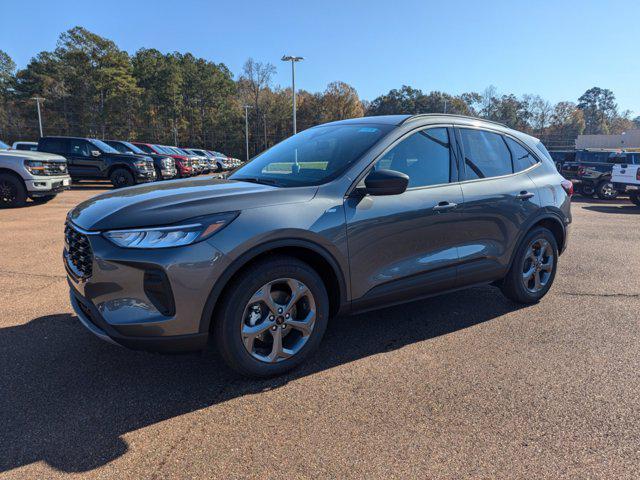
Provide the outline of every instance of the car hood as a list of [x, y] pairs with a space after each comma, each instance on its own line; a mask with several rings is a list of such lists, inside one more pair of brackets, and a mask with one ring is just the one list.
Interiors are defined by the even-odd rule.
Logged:
[[0, 156], [3, 157], [8, 158], [25, 159], [39, 161], [66, 162], [66, 159], [62, 156], [50, 153], [33, 151], [21, 150], [0, 150]]
[[251, 208], [290, 203], [305, 202], [313, 199], [318, 187], [281, 188], [233, 180], [203, 178], [195, 179], [177, 180], [147, 184], [116, 190], [96, 196], [80, 204], [69, 213], [70, 220], [80, 228], [88, 230], [103, 230], [153, 226], [173, 224], [191, 218], [228, 211], [239, 211]]

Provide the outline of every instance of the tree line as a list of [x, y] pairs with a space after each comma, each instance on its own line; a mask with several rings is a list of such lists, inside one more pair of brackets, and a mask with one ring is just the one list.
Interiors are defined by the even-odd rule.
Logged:
[[[39, 133], [34, 97], [43, 97], [42, 114], [45, 134], [76, 135], [139, 140], [165, 144], [198, 146], [219, 150], [236, 157], [244, 157], [244, 118], [246, 105], [250, 126], [250, 149], [252, 155], [289, 136], [292, 128], [291, 109], [291, 89], [273, 85], [274, 64], [248, 59], [237, 79], [224, 64], [197, 57], [189, 53], [162, 53], [155, 49], [140, 49], [132, 55], [122, 50], [112, 41], [78, 26], [60, 34], [55, 50], [39, 52], [25, 68], [19, 69], [7, 53], [0, 50], [0, 139], [6, 141], [38, 139]], [[620, 111], [611, 90], [596, 87], [589, 89], [575, 101], [563, 101], [553, 104], [537, 95], [499, 94], [494, 86], [479, 92], [469, 92], [457, 95], [436, 91], [426, 92], [404, 85], [370, 101], [360, 99], [356, 89], [344, 82], [334, 81], [321, 92], [297, 91], [297, 122], [299, 131], [324, 122], [368, 115], [443, 112], [476, 116], [497, 121], [540, 137], [551, 147], [570, 147], [578, 134], [619, 133], [632, 128], [640, 128], [640, 117], [632, 118], [630, 110]]]

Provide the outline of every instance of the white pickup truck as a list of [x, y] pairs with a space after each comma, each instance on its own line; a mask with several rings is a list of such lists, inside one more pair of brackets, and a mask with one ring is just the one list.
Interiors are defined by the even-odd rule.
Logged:
[[60, 192], [70, 187], [71, 180], [67, 170], [67, 163], [65, 158], [54, 154], [20, 150], [11, 150], [7, 145], [0, 141], [0, 208], [24, 206], [28, 197], [37, 203], [43, 203], [52, 199]]
[[613, 165], [612, 176], [611, 180], [616, 190], [628, 193], [631, 202], [640, 207], [640, 152], [626, 153], [629, 163]]

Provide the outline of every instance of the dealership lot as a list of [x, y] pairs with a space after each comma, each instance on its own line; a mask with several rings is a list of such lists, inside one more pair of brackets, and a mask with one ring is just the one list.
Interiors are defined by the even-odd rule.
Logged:
[[317, 356], [293, 374], [271, 380], [249, 381], [229, 372], [213, 354], [168, 356], [128, 351], [102, 342], [84, 330], [70, 310], [61, 255], [65, 212], [84, 199], [111, 188], [107, 183], [76, 186], [47, 204], [1, 211], [0, 316], [0, 425], [0, 478], [53, 478], [69, 473], [98, 478], [184, 478], [202, 476], [225, 478], [398, 477], [638, 478], [640, 474], [640, 254], [638, 238], [639, 209], [624, 199], [609, 203], [575, 198], [573, 231], [553, 288], [540, 304], [525, 308], [509, 302], [494, 287], [481, 287], [411, 304], [333, 321]]

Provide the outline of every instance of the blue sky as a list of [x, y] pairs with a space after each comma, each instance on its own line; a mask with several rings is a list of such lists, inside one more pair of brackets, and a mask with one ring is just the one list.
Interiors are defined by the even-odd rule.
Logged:
[[188, 52], [225, 64], [237, 75], [246, 57], [272, 62], [279, 68], [274, 83], [289, 85], [290, 69], [279, 60], [283, 53], [305, 56], [306, 60], [297, 68], [297, 86], [312, 91], [323, 90], [330, 81], [341, 80], [353, 85], [363, 98], [370, 100], [392, 88], [407, 84], [426, 91], [441, 90], [456, 94], [466, 91], [481, 91], [489, 85], [495, 85], [500, 93], [537, 93], [551, 101], [574, 100], [588, 88], [598, 86], [614, 90], [620, 109], [630, 109], [640, 116], [640, 66], [638, 33], [640, 16], [640, 1], [454, 1], [325, 0], [321, 1], [202, 1], [182, 0], [77, 2], [32, 0], [28, 2], [6, 2], [2, 7], [3, 26], [0, 30], [0, 49], [6, 50], [21, 67], [40, 50], [53, 50], [59, 33], [78, 24], [109, 38], [131, 53], [142, 47], [154, 47], [164, 52], [175, 51]]

